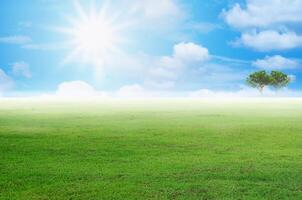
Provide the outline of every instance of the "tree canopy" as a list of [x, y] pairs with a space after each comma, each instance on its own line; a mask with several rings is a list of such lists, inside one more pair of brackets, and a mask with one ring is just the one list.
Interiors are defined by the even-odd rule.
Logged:
[[287, 86], [290, 82], [291, 81], [290, 77], [282, 72], [278, 71], [272, 71], [271, 74], [271, 86], [272, 86], [277, 89], [280, 89]]
[[264, 87], [268, 86], [271, 82], [271, 77], [267, 72], [263, 70], [264, 71], [260, 71], [250, 74], [246, 81], [248, 85], [254, 88], [257, 88], [262, 94]]

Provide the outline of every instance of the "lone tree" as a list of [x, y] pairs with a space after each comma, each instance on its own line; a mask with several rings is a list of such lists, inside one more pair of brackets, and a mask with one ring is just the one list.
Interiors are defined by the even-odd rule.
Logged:
[[289, 86], [287, 85], [291, 82], [291, 78], [286, 74], [282, 72], [278, 71], [272, 71], [269, 75], [266, 71], [262, 70], [263, 71], [260, 71], [250, 74], [246, 81], [248, 85], [254, 88], [257, 88], [261, 93], [262, 94], [263, 93], [263, 89], [267, 86], [271, 86], [278, 90], [284, 87]]
[[248, 85], [254, 88], [257, 88], [260, 92], [262, 95], [264, 87], [269, 86], [271, 83], [271, 76], [268, 74], [263, 70], [264, 71], [260, 71], [250, 74], [246, 81]]
[[271, 75], [271, 83], [270, 85], [274, 87], [274, 88], [278, 90], [284, 87], [289, 86], [287, 85], [291, 82], [291, 78], [286, 74], [282, 72], [278, 71], [272, 71], [270, 77]]

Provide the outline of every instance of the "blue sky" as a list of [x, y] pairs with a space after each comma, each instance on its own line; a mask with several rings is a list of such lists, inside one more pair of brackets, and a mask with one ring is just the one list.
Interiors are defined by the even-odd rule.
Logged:
[[211, 0], [207, 1], [195, 0], [118, 0], [114, 1], [60, 0], [5, 0], [0, 2], [0, 94], [6, 96], [21, 94], [68, 93], [75, 93], [79, 90], [85, 93], [98, 91], [125, 94], [139, 93], [144, 96], [149, 91], [158, 91], [162, 93], [188, 93], [198, 95], [219, 94], [250, 93], [245, 84], [245, 77], [250, 73], [262, 69], [269, 70], [282, 70], [293, 77], [293, 81], [284, 94], [297, 94], [302, 87], [301, 59], [302, 35], [302, 0], [266, 0]]

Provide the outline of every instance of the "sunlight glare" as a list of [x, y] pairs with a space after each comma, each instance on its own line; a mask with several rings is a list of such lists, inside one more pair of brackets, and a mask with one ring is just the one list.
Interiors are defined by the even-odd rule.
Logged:
[[120, 50], [118, 47], [123, 40], [120, 34], [121, 30], [126, 27], [122, 24], [113, 23], [114, 21], [111, 17], [107, 16], [106, 8], [104, 7], [99, 11], [97, 12], [95, 6], [90, 12], [86, 12], [80, 4], [76, 4], [77, 11], [79, 17], [70, 19], [72, 26], [68, 28], [60, 28], [59, 30], [64, 33], [71, 37], [69, 43], [72, 49], [69, 55], [65, 58], [65, 62], [80, 61], [91, 65], [99, 70], [102, 66], [107, 56], [120, 52]]
[[83, 50], [88, 52], [103, 51], [113, 46], [115, 42], [115, 34], [110, 25], [103, 21], [95, 19], [88, 19], [90, 20], [82, 24], [79, 24], [77, 28], [75, 30], [75, 35], [74, 33], [75, 39], [75, 44]]

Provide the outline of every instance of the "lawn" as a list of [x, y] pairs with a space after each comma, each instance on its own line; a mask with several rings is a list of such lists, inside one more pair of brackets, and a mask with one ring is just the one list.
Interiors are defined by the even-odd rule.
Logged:
[[81, 102], [64, 102], [28, 100], [0, 100], [0, 199], [22, 199], [26, 200], [45, 199], [121, 199], [219, 199], [302, 199], [302, 100], [245, 100], [229, 101], [193, 100], [116, 100]]

